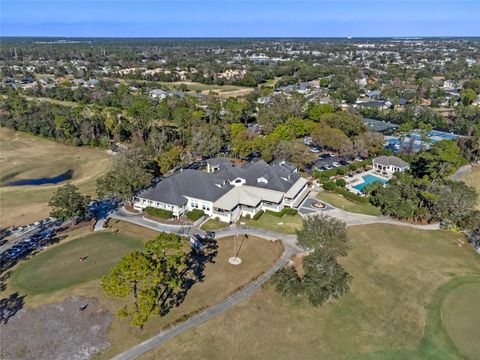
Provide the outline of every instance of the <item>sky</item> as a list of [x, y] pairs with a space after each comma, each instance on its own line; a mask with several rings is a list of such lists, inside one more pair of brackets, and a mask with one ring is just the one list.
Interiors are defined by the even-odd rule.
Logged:
[[331, 37], [450, 36], [480, 36], [480, 0], [395, 1], [345, 0], [232, 0], [214, 1], [192, 0], [0, 0], [0, 36], [112, 37]]

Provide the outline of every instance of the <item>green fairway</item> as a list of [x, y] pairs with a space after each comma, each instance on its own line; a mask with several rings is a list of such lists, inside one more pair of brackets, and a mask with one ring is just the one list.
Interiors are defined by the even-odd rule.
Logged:
[[381, 215], [380, 209], [370, 204], [366, 204], [356, 203], [346, 198], [339, 194], [332, 192], [324, 191], [318, 192], [317, 198], [326, 202], [336, 207], [344, 210], [348, 212], [358, 213], [363, 214], [377, 216]]
[[[182, 334], [143, 357], [143, 359], [167, 358], [172, 359], [206, 358], [211, 359], [223, 359], [228, 352], [230, 359], [410, 359], [462, 359], [462, 355], [446, 332], [442, 322], [441, 309], [443, 301], [450, 294], [463, 300], [465, 292], [454, 294], [465, 284], [480, 280], [480, 264], [478, 256], [470, 246], [461, 247], [456, 244], [461, 235], [445, 231], [424, 231], [398, 226], [376, 224], [349, 227], [347, 232], [353, 246], [348, 256], [341, 261], [353, 278], [350, 291], [338, 301], [328, 303], [320, 307], [313, 307], [305, 301], [288, 299], [277, 294], [271, 286], [265, 286], [250, 298], [212, 320]], [[479, 321], [472, 317], [473, 326]], [[458, 332], [464, 332], [467, 327], [462, 327]]]
[[461, 284], [448, 294], [445, 298], [442, 307], [442, 316], [444, 325], [448, 335], [453, 341], [463, 355], [470, 359], [480, 359], [480, 335], [479, 331], [480, 319], [480, 311], [478, 311], [478, 306], [480, 299], [480, 281]]
[[[28, 294], [34, 294], [49, 293], [63, 289], [82, 283], [99, 278], [108, 272], [111, 267], [125, 254], [134, 249], [142, 249], [144, 245], [141, 241], [118, 234], [107, 232], [98, 232], [75, 239], [47, 250], [35, 256], [30, 260], [20, 266], [14, 271], [11, 281], [14, 287]], [[88, 256], [84, 262], [80, 262], [80, 257]]]
[[111, 157], [105, 150], [65, 145], [54, 141], [4, 128], [0, 128], [0, 147], [1, 151], [0, 160], [1, 177], [0, 192], [1, 205], [0, 222], [1, 227], [24, 225], [47, 217], [49, 213], [48, 201], [59, 186], [63, 185], [63, 183], [56, 185], [22, 186], [3, 186], [7, 182], [28, 179], [57, 176], [69, 170], [73, 171], [72, 183], [77, 186], [82, 193], [95, 196], [96, 184], [96, 179], [104, 173], [109, 165]]

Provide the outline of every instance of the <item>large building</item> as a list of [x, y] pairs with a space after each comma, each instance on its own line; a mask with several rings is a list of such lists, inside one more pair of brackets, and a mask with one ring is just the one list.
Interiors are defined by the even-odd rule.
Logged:
[[195, 209], [201, 209], [209, 216], [213, 217], [225, 222], [237, 221], [239, 217], [248, 215], [253, 216], [260, 210], [266, 210], [281, 211], [284, 207], [297, 208], [309, 192], [306, 180], [298, 175], [296, 168], [285, 162], [279, 162], [269, 165], [262, 160], [239, 167], [234, 166], [228, 159], [212, 159], [208, 161], [207, 172], [195, 170], [184, 170], [163, 180], [153, 187], [140, 192], [134, 199], [134, 208], [141, 211], [147, 207], [153, 207], [171, 211], [177, 217], [188, 211]]

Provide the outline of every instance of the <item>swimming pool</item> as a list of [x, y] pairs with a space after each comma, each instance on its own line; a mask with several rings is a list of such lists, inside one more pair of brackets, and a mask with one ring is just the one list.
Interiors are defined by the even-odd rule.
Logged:
[[380, 182], [383, 184], [384, 184], [388, 181], [387, 180], [377, 177], [373, 175], [367, 174], [369, 175], [362, 176], [364, 181], [364, 182], [353, 187], [356, 189], [362, 192], [363, 192], [363, 188], [367, 185], [376, 182]]

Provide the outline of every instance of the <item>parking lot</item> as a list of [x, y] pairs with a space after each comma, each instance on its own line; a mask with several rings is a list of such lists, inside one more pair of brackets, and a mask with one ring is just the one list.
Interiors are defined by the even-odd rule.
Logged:
[[313, 170], [323, 171], [332, 169], [337, 167], [349, 165], [349, 163], [356, 161], [361, 161], [361, 158], [356, 158], [345, 156], [336, 156], [331, 153], [326, 153], [328, 154], [323, 154], [319, 156], [319, 158], [315, 161], [313, 166]]

